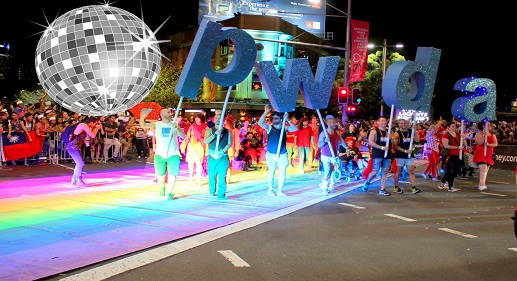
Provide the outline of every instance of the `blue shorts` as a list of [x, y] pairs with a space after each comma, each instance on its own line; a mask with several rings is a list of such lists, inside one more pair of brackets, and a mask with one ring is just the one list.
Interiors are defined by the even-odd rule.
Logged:
[[413, 166], [415, 165], [415, 161], [414, 158], [396, 158], [396, 161], [397, 167], [409, 166]]
[[384, 170], [389, 170], [391, 167], [391, 161], [393, 161], [389, 158], [373, 158], [373, 164], [372, 169], [373, 171], [377, 171], [382, 168]]

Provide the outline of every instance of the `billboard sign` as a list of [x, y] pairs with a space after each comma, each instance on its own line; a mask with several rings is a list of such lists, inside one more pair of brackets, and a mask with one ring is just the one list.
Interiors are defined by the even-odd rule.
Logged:
[[325, 31], [325, 14], [326, 0], [299, 0], [295, 1], [289, 0], [265, 0], [261, 1], [255, 0], [199, 0], [199, 7], [198, 24], [204, 19], [208, 19], [214, 21], [221, 21], [232, 17], [236, 14], [262, 15], [279, 17], [319, 37], [323, 38]]

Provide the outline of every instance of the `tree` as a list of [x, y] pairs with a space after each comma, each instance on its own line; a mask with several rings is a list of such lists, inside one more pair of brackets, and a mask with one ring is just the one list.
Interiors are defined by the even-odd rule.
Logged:
[[[358, 107], [358, 111], [355, 115], [359, 118], [372, 118], [376, 119], [379, 115], [380, 109], [380, 102], [382, 90], [382, 51], [376, 51], [376, 52], [368, 55], [368, 61], [366, 73], [364, 80], [349, 84], [349, 88], [362, 88], [361, 104]], [[405, 61], [405, 58], [397, 52], [388, 53], [386, 57], [386, 69], [388, 69], [391, 64], [396, 61]], [[390, 108], [388, 105], [388, 113]], [[386, 108], [385, 104], [384, 108]]]
[[155, 102], [159, 104], [165, 108], [176, 108], [179, 102], [179, 95], [174, 92], [175, 87], [183, 69], [183, 63], [177, 60], [173, 60], [169, 61], [165, 60], [162, 60], [161, 70], [156, 84], [154, 88], [150, 92], [144, 99], [143, 101], [148, 102]]
[[42, 87], [37, 89], [29, 90], [21, 90], [16, 96], [16, 100], [21, 100], [25, 102], [23, 103], [29, 104], [33, 104], [38, 103], [45, 93], [45, 91]]

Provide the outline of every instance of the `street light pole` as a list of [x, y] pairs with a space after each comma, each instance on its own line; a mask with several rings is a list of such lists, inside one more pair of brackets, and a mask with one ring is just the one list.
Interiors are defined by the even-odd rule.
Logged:
[[[344, 82], [343, 83], [343, 87], [349, 87], [349, 71], [350, 49], [350, 36], [351, 14], [351, 0], [347, 0], [347, 13], [330, 4], [325, 2], [326, 5], [336, 10], [342, 14], [346, 16], [347, 20], [346, 27], [346, 33], [345, 54], [345, 58], [343, 78]], [[345, 124], [347, 122], [347, 118], [346, 111], [347, 103], [343, 105], [342, 112], [342, 124]], [[313, 0], [318, 2], [318, 0]], [[348, 97], [347, 100], [348, 102]]]
[[[347, 9], [347, 15], [346, 34], [346, 38], [345, 49], [346, 47], [345, 55], [344, 72], [343, 77], [344, 81], [343, 86], [348, 88], [349, 84], [349, 70], [350, 48], [350, 36], [351, 14], [351, 0], [348, 0]], [[347, 121], [347, 117], [346, 108], [348, 104], [345, 104], [345, 105], [342, 111], [342, 124], [345, 125]], [[348, 96], [347, 98], [347, 102], [349, 100]]]
[[[382, 81], [384, 80], [386, 69], [386, 62], [387, 44], [387, 39], [385, 39], [383, 40], [382, 53]], [[380, 115], [382, 118], [383, 114], [383, 107], [384, 102], [382, 94], [382, 90], [381, 90], [380, 109]]]

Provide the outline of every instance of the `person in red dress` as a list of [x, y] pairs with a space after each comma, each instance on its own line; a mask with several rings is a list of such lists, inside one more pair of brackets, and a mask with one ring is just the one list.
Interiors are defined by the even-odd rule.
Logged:
[[[474, 138], [476, 143], [476, 148], [474, 152], [473, 158], [473, 162], [477, 164], [479, 169], [480, 176], [479, 177], [479, 184], [478, 189], [481, 191], [487, 190], [486, 181], [487, 176], [490, 166], [494, 164], [493, 156], [494, 148], [498, 146], [497, 137], [492, 133], [493, 127], [491, 123], [487, 122], [489, 128], [485, 128], [485, 123], [486, 122], [482, 121], [478, 123], [479, 130], [476, 134]], [[486, 144], [486, 155], [484, 152]]]

